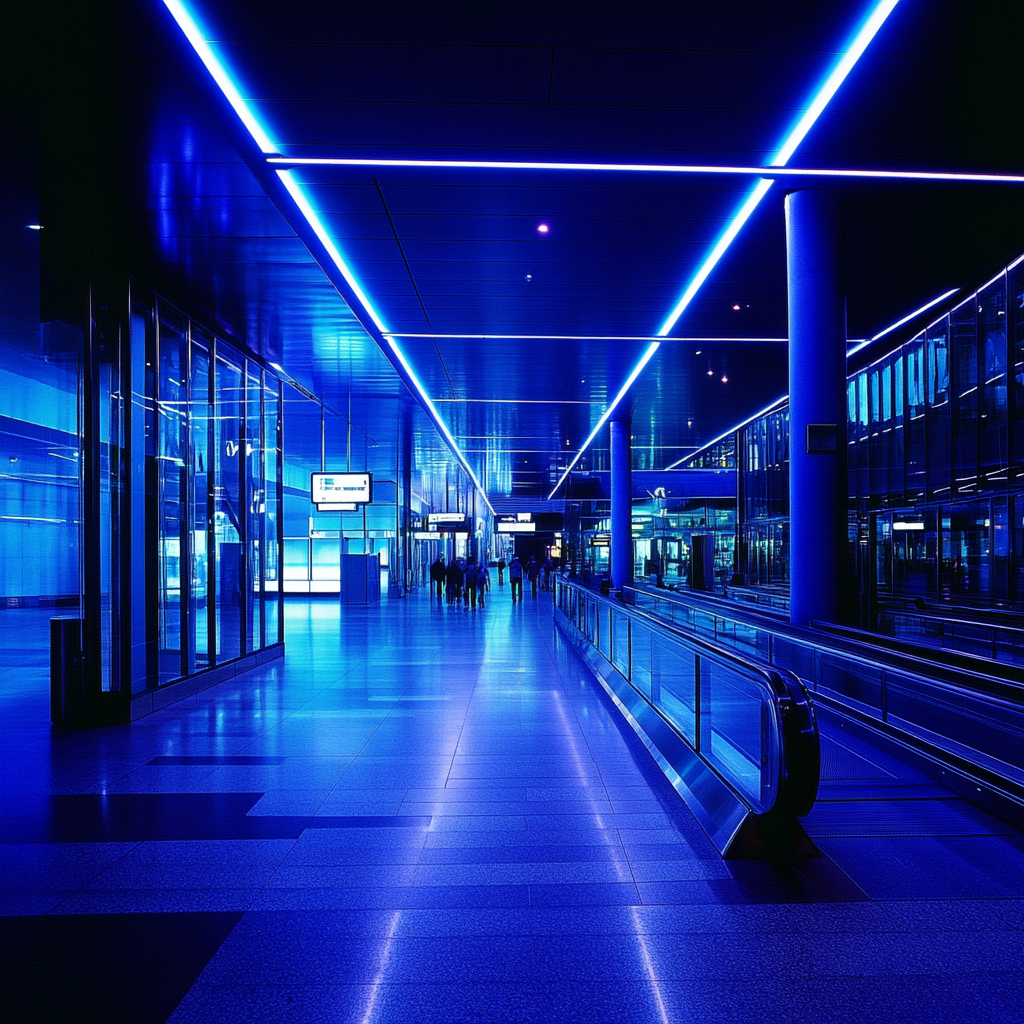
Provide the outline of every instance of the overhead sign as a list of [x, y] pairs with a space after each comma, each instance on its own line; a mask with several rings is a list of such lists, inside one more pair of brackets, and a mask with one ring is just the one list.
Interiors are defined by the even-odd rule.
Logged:
[[425, 541], [437, 541], [441, 539], [441, 534], [437, 531], [414, 531], [413, 536], [414, 540]]
[[532, 514], [528, 512], [506, 515], [495, 516], [495, 529], [497, 533], [529, 533], [536, 532], [536, 525], [532, 520]]
[[461, 513], [432, 513], [428, 515], [428, 524], [431, 529], [438, 529], [442, 531], [468, 531], [469, 528], [465, 514]]
[[319, 503], [317, 507], [318, 512], [333, 512], [356, 511], [358, 506], [354, 503]]
[[532, 533], [536, 532], [536, 524], [531, 522], [505, 522], [499, 521], [497, 524], [497, 531], [499, 534], [504, 533]]
[[372, 503], [372, 474], [367, 472], [359, 473], [311, 473], [311, 494], [313, 503], [319, 505], [345, 503], [365, 504]]

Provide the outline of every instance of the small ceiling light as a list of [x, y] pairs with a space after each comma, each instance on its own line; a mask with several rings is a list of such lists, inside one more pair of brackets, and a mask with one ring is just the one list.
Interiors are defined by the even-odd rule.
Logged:
[[728, 378], [726, 374], [723, 374], [721, 378], [721, 382], [724, 383], [728, 383]]
[[525, 280], [528, 282], [532, 281], [532, 275], [528, 274], [525, 276]]
[[688, 418], [686, 422], [686, 424], [688, 428], [692, 428], [692, 419]]
[[40, 224], [27, 224], [26, 228], [31, 230], [38, 231], [42, 230], [43, 226]]
[[543, 234], [547, 234], [549, 231], [549, 225], [545, 223], [542, 223], [537, 226], [538, 233]]
[[732, 307], [733, 310], [738, 311], [741, 309], [741, 305], [737, 303], [734, 303]]
[[714, 372], [710, 367], [707, 371], [707, 375], [709, 376], [713, 376]]
[[702, 354], [702, 350], [696, 350], [695, 354], [699, 356], [700, 355]]

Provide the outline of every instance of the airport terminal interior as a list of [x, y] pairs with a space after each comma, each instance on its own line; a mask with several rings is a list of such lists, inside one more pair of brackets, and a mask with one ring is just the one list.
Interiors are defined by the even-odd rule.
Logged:
[[256, 0], [64, 0], [5, 20], [0, 175], [0, 1007], [5, 1022], [389, 1024], [806, 1024], [1024, 1022], [1024, 172], [1024, 7], [1001, 0], [668, 3]]

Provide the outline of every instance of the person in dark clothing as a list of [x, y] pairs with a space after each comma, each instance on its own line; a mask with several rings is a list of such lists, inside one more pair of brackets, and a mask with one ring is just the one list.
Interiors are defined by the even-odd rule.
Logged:
[[490, 588], [490, 577], [489, 570], [486, 563], [482, 563], [480, 567], [477, 582], [478, 601], [481, 608], [485, 607], [485, 596]]
[[446, 569], [446, 586], [447, 602], [451, 604], [461, 600], [461, 592], [463, 581], [463, 572], [457, 561], [453, 559]]
[[467, 564], [465, 575], [465, 584], [466, 604], [474, 609], [476, 608], [477, 594], [477, 587], [479, 576], [479, 567], [474, 557], [470, 558]]
[[540, 566], [535, 557], [531, 556], [525, 570], [526, 575], [531, 584], [532, 596], [535, 600], [537, 598], [538, 580], [540, 573]]
[[432, 595], [435, 590], [437, 596], [440, 600], [443, 596], [443, 590], [446, 574], [445, 564], [443, 556], [439, 556], [430, 566], [430, 577], [432, 584]]
[[551, 575], [554, 571], [555, 567], [550, 555], [542, 565], [542, 589], [546, 590], [550, 590], [550, 581]]
[[513, 603], [522, 599], [523, 577], [523, 567], [517, 555], [513, 557], [509, 565], [509, 576]]
[[500, 558], [497, 563], [499, 586], [503, 586], [504, 580], [503, 576], [506, 566], [506, 562], [504, 558]]

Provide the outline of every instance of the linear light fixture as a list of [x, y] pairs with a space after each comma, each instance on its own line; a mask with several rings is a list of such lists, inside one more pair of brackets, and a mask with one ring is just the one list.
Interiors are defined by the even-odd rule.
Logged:
[[[787, 135], [769, 163], [774, 168], [784, 167], [847, 77], [899, 0], [881, 0], [874, 7], [797, 122]], [[678, 302], [659, 330], [657, 335], [664, 337], [668, 334], [774, 183], [772, 179], [761, 177], [734, 215], [691, 281]], [[571, 462], [549, 496], [551, 498], [631, 385], [656, 352], [659, 345], [656, 341], [645, 352], [626, 384], [599, 420], [596, 428]]]
[[729, 175], [767, 177], [837, 178], [1016, 184], [1024, 184], [1024, 175], [1014, 175], [968, 172], [909, 171], [875, 169], [837, 169], [791, 168], [772, 164], [761, 166], [652, 164], [516, 161], [301, 157], [275, 156], [267, 157], [270, 164], [292, 166], [382, 167], [387, 168], [529, 170], [564, 172], [596, 172], [692, 175]]
[[[656, 336], [624, 336], [536, 335], [514, 334], [451, 334], [397, 333], [385, 332], [385, 336], [404, 339], [495, 340], [515, 340], [614, 341], [659, 342], [663, 339]], [[691, 343], [729, 343], [733, 342], [776, 343], [787, 343], [789, 338], [767, 337], [686, 337], [677, 336], [666, 340]]]
[[871, 338], [863, 341], [847, 352], [848, 356], [860, 351], [904, 324], [912, 320], [922, 313], [955, 294], [959, 289], [953, 288], [940, 295], [889, 326]]
[[548, 496], [547, 500], [551, 500], [576, 463], [595, 438], [612, 414], [614, 410], [660, 346], [659, 342], [655, 341], [650, 344], [614, 399], [599, 419], [581, 447], [567, 465], [561, 476]]
[[[277, 175], [306, 221], [378, 330], [383, 335], [413, 384], [437, 426], [449, 443], [454, 453], [493, 513], [493, 508], [486, 493], [454, 438], [397, 344], [387, 333], [385, 325], [353, 274], [300, 185], [288, 170], [277, 170]], [[179, 0], [163, 0], [165, 5], [262, 152], [271, 154], [278, 150], [242, 97], [231, 76], [212, 50], [189, 11]]]
[[242, 97], [235, 82], [215, 54], [190, 13], [179, 0], [162, 0], [197, 54], [263, 153], [276, 154], [279, 148], [271, 142], [265, 130]]
[[686, 456], [667, 466], [665, 470], [670, 470], [690, 461], [763, 415], [769, 413], [788, 399], [788, 393], [781, 396], [771, 403], [721, 434], [711, 441], [701, 446]]

